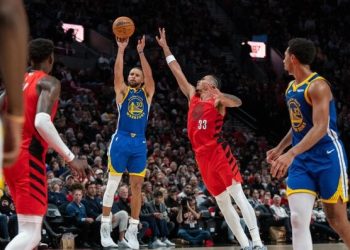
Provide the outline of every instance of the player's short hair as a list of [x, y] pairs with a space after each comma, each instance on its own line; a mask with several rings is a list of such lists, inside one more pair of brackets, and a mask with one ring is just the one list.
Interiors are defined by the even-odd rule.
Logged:
[[131, 68], [130, 71], [133, 69], [137, 69], [141, 71], [143, 76], [143, 71], [141, 67], [137, 66], [135, 66]]
[[31, 41], [30, 40], [29, 47], [29, 59], [34, 63], [40, 63], [44, 61], [49, 58], [49, 56], [53, 53], [54, 49], [54, 44], [51, 40], [42, 38], [38, 38]]
[[220, 89], [221, 87], [221, 81], [217, 76], [213, 75], [207, 75], [211, 77], [213, 82], [216, 87], [216, 88]]
[[289, 41], [288, 44], [289, 50], [288, 48], [289, 54], [294, 54], [301, 64], [308, 65], [309, 65], [314, 61], [316, 53], [316, 48], [313, 42], [310, 40], [303, 38], [294, 38]]

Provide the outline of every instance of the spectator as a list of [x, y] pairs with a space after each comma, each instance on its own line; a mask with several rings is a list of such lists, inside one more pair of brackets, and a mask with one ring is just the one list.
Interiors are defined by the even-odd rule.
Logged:
[[176, 245], [168, 239], [170, 233], [174, 228], [175, 226], [173, 222], [171, 222], [169, 217], [168, 216], [167, 208], [164, 202], [164, 197], [163, 193], [159, 190], [154, 192], [154, 200], [150, 203], [151, 207], [154, 212], [154, 216], [156, 219], [157, 225], [159, 226], [160, 232], [161, 241], [166, 244], [167, 247], [174, 246]]
[[178, 232], [178, 237], [187, 241], [191, 245], [202, 245], [206, 240], [206, 242], [211, 240], [211, 236], [209, 232], [205, 230], [199, 228], [199, 222], [201, 215], [197, 208], [196, 201], [194, 197], [184, 197], [181, 201], [177, 218], [177, 222], [180, 224], [180, 228]]
[[58, 207], [68, 202], [68, 201], [65, 194], [62, 191], [62, 181], [60, 180], [58, 181], [53, 181], [50, 186], [50, 188], [48, 194], [48, 202], [57, 206]]
[[82, 247], [88, 248], [92, 247], [96, 247], [98, 241], [97, 237], [99, 229], [99, 224], [95, 222], [93, 218], [87, 216], [86, 207], [82, 202], [83, 192], [83, 185], [77, 183], [72, 186], [73, 201], [68, 204], [66, 208], [66, 212], [68, 216], [75, 218], [74, 222], [77, 227], [81, 230], [78, 237], [80, 238]]

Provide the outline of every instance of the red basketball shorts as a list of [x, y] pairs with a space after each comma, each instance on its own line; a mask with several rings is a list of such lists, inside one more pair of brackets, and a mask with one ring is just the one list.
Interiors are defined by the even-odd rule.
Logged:
[[26, 150], [21, 150], [18, 159], [12, 167], [4, 168], [4, 172], [5, 180], [8, 186], [15, 205], [17, 214], [32, 215], [37, 215], [41, 216], [46, 214], [47, 206], [47, 190], [46, 169], [45, 164], [34, 157]]
[[196, 158], [199, 168], [201, 174], [205, 185], [210, 193], [214, 196], [221, 194], [228, 187], [232, 185], [233, 180], [241, 184], [242, 180], [236, 160], [231, 151], [229, 146], [226, 147], [226, 151], [220, 144], [213, 149], [215, 150], [205, 152], [204, 154], [196, 154]]

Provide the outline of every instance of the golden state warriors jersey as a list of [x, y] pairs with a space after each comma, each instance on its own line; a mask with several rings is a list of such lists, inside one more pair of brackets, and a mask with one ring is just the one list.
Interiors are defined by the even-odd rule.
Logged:
[[[312, 127], [313, 126], [312, 115], [312, 103], [311, 99], [308, 94], [308, 90], [312, 81], [319, 79], [326, 80], [316, 73], [312, 73], [309, 77], [302, 82], [296, 85], [293, 81], [290, 83], [286, 91], [286, 101], [288, 108], [291, 122], [293, 138], [292, 142], [293, 146], [299, 143]], [[330, 142], [338, 138], [338, 131], [336, 121], [336, 110], [334, 98], [329, 102], [329, 121], [328, 125], [327, 134], [315, 145], [319, 144], [318, 145]]]
[[118, 119], [117, 128], [117, 132], [126, 132], [132, 134], [138, 135], [145, 136], [148, 117], [149, 107], [144, 89], [143, 88], [137, 89], [128, 87], [126, 96], [122, 102], [123, 103], [117, 104], [119, 114]]

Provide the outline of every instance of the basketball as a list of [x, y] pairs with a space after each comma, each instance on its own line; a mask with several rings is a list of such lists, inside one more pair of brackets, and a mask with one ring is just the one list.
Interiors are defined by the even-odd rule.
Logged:
[[114, 22], [112, 28], [113, 28], [113, 32], [117, 38], [129, 38], [133, 34], [135, 30], [135, 26], [133, 21], [129, 17], [121, 16], [122, 17], [118, 17]]

